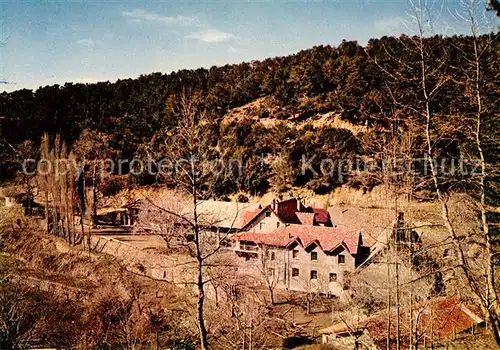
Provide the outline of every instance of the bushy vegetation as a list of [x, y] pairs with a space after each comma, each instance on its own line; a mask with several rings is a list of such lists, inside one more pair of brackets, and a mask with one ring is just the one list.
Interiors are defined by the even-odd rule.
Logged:
[[[132, 154], [140, 143], [151, 138], [158, 129], [177, 123], [173, 109], [181, 92], [186, 91], [199, 97], [199, 103], [207, 110], [214, 121], [220, 120], [228, 110], [245, 104], [263, 96], [272, 96], [284, 120], [301, 115], [305, 118], [315, 113], [332, 111], [340, 113], [342, 117], [356, 123], [390, 125], [392, 101], [387, 94], [386, 77], [380, 66], [390, 73], [403, 70], [409, 81], [394, 81], [392, 88], [399, 103], [411, 105], [419, 91], [419, 85], [411, 83], [411, 78], [420, 73], [410, 64], [418, 59], [407, 38], [384, 37], [370, 40], [365, 48], [354, 42], [344, 42], [337, 47], [319, 46], [288, 56], [206, 69], [184, 70], [167, 74], [155, 73], [137, 78], [91, 84], [67, 84], [42, 87], [35, 91], [25, 89], [0, 95], [0, 115], [7, 117], [3, 124], [3, 130], [17, 130], [7, 136], [12, 145], [28, 139], [39, 140], [44, 132], [54, 135], [59, 133], [67, 143], [72, 143], [85, 128], [113, 135], [112, 143], [125, 154]], [[446, 65], [440, 75], [447, 74], [458, 80], [463, 73], [458, 67], [464, 67], [472, 46], [469, 37], [446, 37], [436, 36], [427, 39], [426, 45], [434, 48], [432, 60], [443, 60]], [[450, 83], [448, 97], [433, 108], [444, 113], [470, 109], [463, 97], [465, 86]], [[485, 79], [491, 79], [490, 92], [485, 94], [494, 100], [499, 50], [497, 40], [496, 45], [488, 48], [488, 53], [483, 55], [491, 64], [485, 74]], [[399, 65], [399, 61], [409, 63], [406, 67]], [[409, 107], [405, 114], [412, 114]]]
[[[278, 190], [293, 186], [308, 186], [320, 193], [344, 182], [358, 186], [371, 186], [377, 182], [327, 175], [297, 174], [297, 167], [302, 155], [318, 154], [317, 159], [325, 155], [338, 159], [377, 153], [371, 146], [393, 134], [395, 130], [408, 129], [411, 122], [418, 136], [422, 134], [423, 120], [415, 111], [421, 110], [423, 99], [419, 77], [419, 54], [413, 38], [404, 37], [387, 37], [370, 40], [366, 47], [346, 41], [337, 47], [319, 46], [288, 56], [206, 69], [183, 70], [169, 74], [154, 73], [137, 78], [91, 84], [68, 84], [42, 87], [35, 91], [25, 89], [0, 95], [0, 115], [7, 117], [2, 122], [3, 135], [10, 144], [16, 145], [26, 140], [40, 140], [44, 131], [53, 136], [59, 134], [70, 147], [84, 130], [106, 136], [115, 158], [131, 159], [160, 134], [165, 135], [177, 125], [180, 96], [186, 93], [208, 117], [207, 139], [219, 152], [218, 157], [242, 158], [246, 168], [243, 177], [220, 185], [217, 193], [221, 195], [242, 190], [260, 194], [271, 184], [279, 183]], [[425, 58], [429, 67], [438, 67], [429, 76], [428, 86], [439, 86], [439, 98], [434, 97], [431, 112], [444, 122], [433, 126], [437, 132], [450, 131], [448, 121], [456, 123], [466, 119], [475, 109], [470, 97], [470, 78], [474, 67], [470, 65], [473, 44], [471, 37], [457, 36], [449, 37], [434, 36], [425, 39]], [[484, 131], [492, 136], [498, 128], [498, 118], [493, 118], [499, 107], [498, 94], [500, 63], [498, 40], [483, 35], [482, 55], [483, 104], [489, 107], [483, 115], [485, 126]], [[352, 124], [367, 127], [370, 133], [354, 135], [347, 130], [308, 127], [297, 129], [287, 121], [307, 121], [318, 114], [329, 112]], [[263, 97], [269, 102], [260, 107], [259, 116], [280, 119], [282, 123], [269, 128], [253, 120], [222, 122], [229, 111]], [[465, 136], [460, 127], [442, 137], [438, 146], [448, 155], [459, 156]], [[155, 178], [144, 176], [137, 178], [139, 185], [154, 182]], [[414, 150], [415, 155], [422, 154], [417, 145]], [[281, 160], [273, 165], [272, 159]]]

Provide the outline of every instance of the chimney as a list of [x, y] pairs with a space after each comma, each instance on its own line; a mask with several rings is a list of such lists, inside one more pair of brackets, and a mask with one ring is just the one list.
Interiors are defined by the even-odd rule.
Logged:
[[301, 208], [301, 204], [299, 199], [298, 198], [296, 199], [297, 205], [297, 211], [300, 212]]
[[271, 207], [274, 212], [276, 212], [276, 199], [274, 199], [273, 198]]

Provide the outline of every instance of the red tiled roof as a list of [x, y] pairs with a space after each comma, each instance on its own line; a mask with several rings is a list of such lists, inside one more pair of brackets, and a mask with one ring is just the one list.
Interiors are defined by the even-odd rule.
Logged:
[[246, 226], [248, 224], [257, 216], [264, 210], [262, 209], [258, 209], [260, 210], [252, 211], [247, 211], [243, 213], [241, 225], [240, 225], [242, 228]]
[[285, 222], [282, 217], [281, 217], [274, 212], [270, 207], [271, 206], [268, 206], [261, 209], [255, 211], [247, 212], [243, 213], [243, 217], [240, 228], [243, 229], [255, 219], [262, 213], [267, 210], [268, 210], [275, 214], [282, 223], [286, 223]]
[[422, 317], [422, 325], [430, 325], [436, 335], [441, 338], [444, 338], [452, 336], [454, 332], [459, 333], [469, 329], [480, 319], [479, 312], [476, 313], [472, 308], [462, 303], [457, 299], [445, 299], [437, 303], [429, 305], [430, 312], [425, 313]]
[[325, 224], [328, 223], [329, 219], [329, 212], [325, 209], [317, 208], [313, 208], [313, 212], [317, 215], [316, 216], [315, 218], [317, 223]]
[[308, 225], [312, 226], [314, 223], [315, 217], [315, 213], [311, 213], [297, 212], [296, 215], [302, 225]]
[[[413, 309], [413, 316], [415, 320], [418, 313], [420, 314], [418, 327], [423, 337], [436, 340], [444, 339], [452, 337], [454, 333], [459, 333], [471, 329], [474, 324], [484, 322], [476, 308], [464, 304], [459, 299], [451, 298], [436, 298], [418, 306]], [[366, 329], [369, 333], [374, 342], [385, 342], [387, 337], [387, 313], [382, 313], [373, 316], [361, 318], [358, 324], [348, 326], [344, 323], [340, 323], [324, 329], [319, 332], [324, 333], [330, 333], [340, 334], [352, 331], [353, 327], [359, 329]], [[390, 332], [391, 338], [395, 339], [397, 334], [395, 322], [393, 322]], [[402, 318], [409, 319], [409, 309], [403, 309], [401, 312]], [[401, 333], [405, 334], [410, 330], [406, 329], [406, 323], [401, 323], [403, 328]], [[402, 341], [407, 342], [407, 338]], [[396, 319], [395, 313], [393, 318]]]
[[285, 247], [295, 239], [286, 237], [286, 238], [281, 235], [277, 235], [266, 233], [243, 232], [235, 234], [230, 238], [234, 240], [247, 241], [264, 244], [270, 246]]
[[[325, 225], [330, 222], [330, 216], [328, 211], [320, 208], [304, 207], [297, 198], [292, 198], [284, 201], [274, 203], [256, 211], [249, 211], [244, 213], [241, 222], [240, 228], [244, 228], [265, 210], [268, 210], [276, 214], [283, 223], [292, 224], [312, 225], [316, 223]], [[272, 210], [274, 206], [275, 210]]]
[[281, 201], [276, 204], [276, 212], [285, 222], [293, 224], [299, 224], [300, 222], [296, 214], [304, 209], [299, 200], [295, 198], [292, 198], [287, 200]]
[[277, 229], [270, 233], [264, 234], [245, 232], [239, 233], [232, 236], [232, 240], [240, 240], [251, 241], [267, 245], [281, 247], [286, 247], [290, 244], [296, 241], [304, 247], [308, 247], [311, 243], [317, 243], [325, 251], [330, 251], [342, 245], [344, 245], [351, 254], [356, 254], [357, 252], [359, 237], [359, 233], [345, 231], [337, 228], [318, 226], [294, 225], [289, 226]]

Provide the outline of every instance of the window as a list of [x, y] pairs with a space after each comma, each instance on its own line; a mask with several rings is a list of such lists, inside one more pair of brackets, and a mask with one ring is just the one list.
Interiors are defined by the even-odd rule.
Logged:
[[335, 273], [330, 273], [329, 276], [329, 282], [336, 282], [337, 280], [337, 274]]
[[264, 223], [262, 222], [260, 222], [259, 225], [260, 230], [262, 230], [264, 226]]
[[277, 222], [276, 225], [277, 228], [279, 228], [280, 224], [280, 222]]
[[292, 252], [292, 256], [293, 258], [297, 258], [298, 256], [298, 250], [293, 250]]
[[345, 264], [345, 256], [343, 255], [338, 255], [338, 263], [341, 264]]
[[312, 280], [316, 280], [317, 278], [317, 271], [315, 270], [311, 270], [310, 275], [310, 279]]
[[318, 259], [318, 257], [317, 252], [311, 252], [311, 260], [313, 261], [317, 261]]
[[271, 252], [270, 260], [273, 260], [271, 261], [275, 260], [275, 252]]
[[265, 217], [270, 217], [271, 216], [271, 212], [267, 211], [265, 215], [267, 216]]
[[299, 277], [299, 269], [297, 268], [292, 268], [292, 277]]
[[274, 276], [275, 272], [275, 269], [273, 268], [268, 268], [268, 275], [270, 276]]

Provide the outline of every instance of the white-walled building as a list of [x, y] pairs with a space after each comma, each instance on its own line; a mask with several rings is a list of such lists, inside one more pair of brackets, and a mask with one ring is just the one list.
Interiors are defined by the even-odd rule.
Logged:
[[369, 254], [369, 248], [363, 246], [362, 234], [331, 227], [307, 225], [290, 224], [286, 226], [279, 227], [268, 233], [262, 233], [257, 230], [253, 232], [242, 232], [232, 236], [233, 249], [239, 257], [259, 262], [266, 270], [267, 277], [275, 279], [277, 287], [281, 287], [293, 291], [328, 293], [340, 296], [343, 290], [349, 288], [349, 274], [359, 266]]

